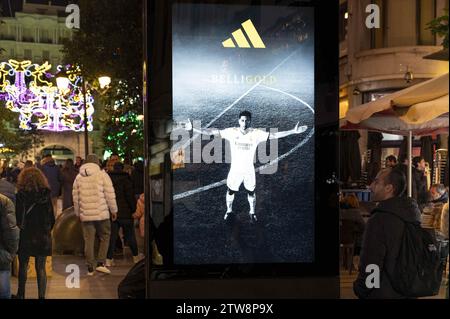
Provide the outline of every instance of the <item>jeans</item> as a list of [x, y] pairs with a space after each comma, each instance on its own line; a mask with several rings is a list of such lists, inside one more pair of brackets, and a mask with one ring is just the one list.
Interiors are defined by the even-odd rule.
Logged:
[[135, 235], [134, 224], [134, 219], [119, 219], [111, 223], [111, 234], [108, 252], [107, 257], [109, 259], [113, 259], [114, 249], [116, 245], [116, 241], [117, 237], [120, 227], [122, 227], [125, 239], [129, 246], [132, 252], [133, 256], [138, 256], [138, 249]]
[[10, 285], [10, 281], [11, 273], [9, 270], [3, 271], [5, 270], [1, 270], [0, 273], [0, 299], [9, 299], [11, 298]]
[[[109, 245], [111, 230], [111, 224], [109, 219], [105, 220], [99, 221], [93, 221], [81, 222], [82, 226], [83, 236], [85, 244], [85, 253], [86, 261], [88, 268], [93, 268], [100, 263], [104, 265]], [[98, 253], [97, 264], [94, 251], [96, 234], [100, 241]]]
[[[46, 256], [35, 256], [35, 268], [37, 277], [38, 291], [38, 299], [44, 299], [45, 297], [47, 281], [46, 270], [45, 265], [46, 267]], [[25, 299], [25, 287], [27, 279], [27, 273], [30, 256], [26, 255], [19, 255], [19, 271], [18, 286], [17, 299]]]

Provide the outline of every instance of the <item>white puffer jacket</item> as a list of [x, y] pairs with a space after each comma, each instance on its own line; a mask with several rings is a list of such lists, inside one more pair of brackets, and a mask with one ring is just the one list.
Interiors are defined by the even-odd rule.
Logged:
[[80, 216], [81, 222], [90, 221], [98, 221], [105, 220], [110, 218], [110, 213], [117, 213], [118, 209], [117, 207], [116, 198], [112, 182], [110, 178], [106, 172], [102, 171], [98, 165], [93, 163], [86, 163], [80, 167], [79, 173], [76, 178], [73, 185], [73, 193], [74, 211], [77, 216]]

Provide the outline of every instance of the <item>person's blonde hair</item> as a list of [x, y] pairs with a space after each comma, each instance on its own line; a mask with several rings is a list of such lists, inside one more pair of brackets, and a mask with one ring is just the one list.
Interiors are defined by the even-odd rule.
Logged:
[[344, 197], [343, 202], [349, 206], [349, 207], [354, 208], [359, 208], [359, 201], [357, 197], [354, 193], [350, 193]]
[[17, 186], [17, 191], [25, 191], [29, 192], [34, 191], [38, 191], [45, 188], [49, 189], [48, 181], [44, 174], [38, 169], [34, 167], [29, 167], [31, 168], [26, 168], [22, 170], [18, 177]]

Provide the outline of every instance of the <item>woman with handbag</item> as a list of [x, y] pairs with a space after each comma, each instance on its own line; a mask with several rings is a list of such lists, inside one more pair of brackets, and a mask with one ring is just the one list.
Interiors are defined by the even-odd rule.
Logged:
[[54, 225], [55, 221], [50, 189], [46, 178], [40, 170], [36, 168], [27, 168], [22, 171], [18, 177], [16, 203], [16, 214], [17, 224], [21, 230], [20, 235], [18, 255], [19, 261], [19, 277], [17, 298], [22, 299], [25, 297], [25, 288], [27, 277], [27, 270], [30, 257], [35, 257], [35, 266], [37, 278], [38, 290], [38, 295], [39, 299], [44, 299], [46, 290], [47, 281], [46, 270], [45, 266], [47, 257], [52, 255], [52, 244], [51, 231]]

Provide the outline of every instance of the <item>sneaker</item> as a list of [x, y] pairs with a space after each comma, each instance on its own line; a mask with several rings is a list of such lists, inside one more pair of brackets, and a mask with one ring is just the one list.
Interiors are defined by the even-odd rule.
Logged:
[[257, 221], [256, 215], [251, 213], [249, 214], [250, 216], [250, 222], [252, 223], [256, 223]]
[[106, 259], [105, 265], [106, 267], [110, 267], [115, 266], [115, 263], [113, 259]]
[[138, 256], [133, 256], [132, 259], [133, 259], [133, 263], [137, 264], [135, 263], [137, 263], [142, 259], [141, 256], [137, 255]]
[[96, 268], [96, 271], [107, 274], [109, 274], [112, 272], [101, 263], [99, 263]]
[[156, 254], [152, 257], [152, 261], [153, 265], [159, 266], [163, 265], [163, 259], [162, 255], [161, 255], [158, 253]]
[[88, 270], [87, 276], [88, 275], [89, 276], [93, 276], [94, 275], [94, 271], [93, 267], [90, 267], [89, 265]]

